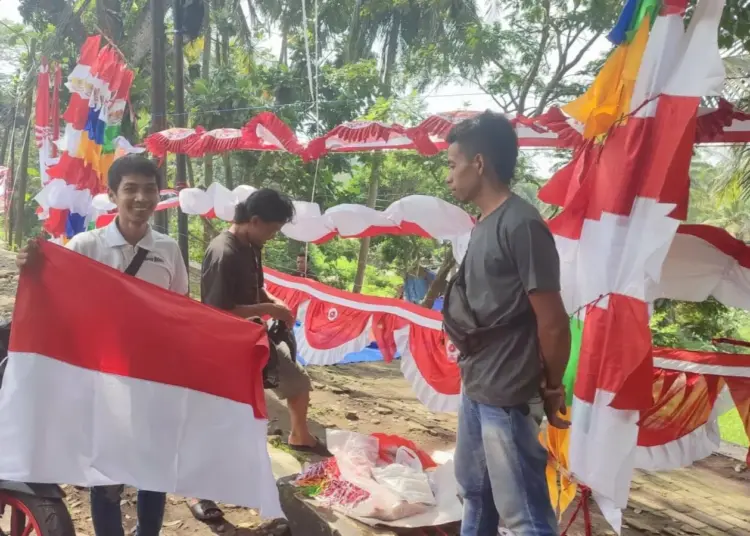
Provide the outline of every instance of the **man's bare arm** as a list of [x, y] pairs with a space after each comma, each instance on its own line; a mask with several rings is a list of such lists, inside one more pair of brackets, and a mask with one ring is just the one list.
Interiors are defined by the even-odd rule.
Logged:
[[561, 296], [559, 292], [550, 292], [536, 291], [529, 294], [529, 299], [537, 320], [538, 336], [545, 369], [546, 388], [551, 389], [557, 389], [561, 387], [570, 352], [570, 329], [569, 318], [565, 310]]
[[283, 301], [276, 297], [265, 288], [262, 288], [260, 292], [261, 292], [261, 301], [268, 303], [279, 305], [286, 307], [287, 306]]
[[269, 314], [269, 308], [267, 303], [260, 303], [262, 304], [248, 305], [238, 305], [229, 311], [230, 313], [243, 318], [257, 317], [261, 317]]

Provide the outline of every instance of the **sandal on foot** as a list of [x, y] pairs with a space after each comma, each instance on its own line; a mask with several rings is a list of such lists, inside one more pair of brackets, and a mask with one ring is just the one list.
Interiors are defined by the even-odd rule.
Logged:
[[203, 522], [214, 521], [224, 518], [224, 513], [216, 504], [216, 503], [210, 500], [196, 500], [193, 504], [188, 500], [188, 505], [191, 512], [195, 519]]
[[319, 438], [315, 437], [315, 445], [311, 446], [307, 445], [296, 445], [288, 443], [287, 444], [290, 449], [300, 453], [304, 453], [313, 454], [324, 457], [332, 457], [333, 455], [321, 441]]

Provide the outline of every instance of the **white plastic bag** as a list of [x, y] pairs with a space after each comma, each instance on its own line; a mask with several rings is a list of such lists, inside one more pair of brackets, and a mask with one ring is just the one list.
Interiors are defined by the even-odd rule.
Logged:
[[411, 504], [418, 504], [435, 505], [436, 501], [427, 476], [424, 472], [402, 464], [396, 463], [373, 469], [373, 476], [376, 481], [394, 492], [402, 499]]
[[354, 507], [344, 508], [339, 505], [331, 505], [336, 509], [348, 515], [352, 515], [356, 517], [369, 517], [385, 520], [393, 520], [418, 514], [423, 512], [429, 507], [425, 504], [421, 503], [412, 504], [403, 499], [399, 494], [389, 487], [376, 481], [374, 475], [379, 459], [379, 443], [377, 438], [352, 432], [328, 429], [326, 438], [327, 448], [335, 457], [341, 474], [341, 478], [353, 484], [370, 493], [370, 497]]
[[423, 471], [422, 463], [416, 453], [415, 453], [410, 449], [401, 445], [397, 450], [395, 458], [395, 463], [406, 466], [418, 471]]

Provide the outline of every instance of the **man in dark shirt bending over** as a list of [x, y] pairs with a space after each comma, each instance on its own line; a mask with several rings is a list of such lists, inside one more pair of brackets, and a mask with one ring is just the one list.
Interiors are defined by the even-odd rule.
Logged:
[[[244, 318], [261, 317], [266, 315], [283, 322], [291, 329], [295, 322], [294, 315], [283, 301], [278, 299], [265, 289], [261, 253], [264, 244], [273, 238], [285, 224], [291, 221], [294, 215], [293, 202], [286, 196], [272, 189], [261, 189], [251, 194], [247, 199], [236, 206], [234, 220], [231, 227], [214, 238], [207, 249], [202, 265], [201, 284], [201, 298], [204, 303]], [[290, 416], [291, 426], [288, 442], [291, 449], [330, 455], [316, 437], [310, 433], [307, 422], [307, 415], [312, 385], [304, 369], [293, 360], [286, 345], [277, 346], [279, 385], [274, 391], [280, 399], [286, 399]], [[193, 500], [188, 502], [195, 517], [205, 521], [221, 517], [222, 513], [213, 502]]]
[[[569, 321], [560, 294], [559, 260], [553, 237], [537, 210], [509, 190], [519, 151], [514, 127], [502, 115], [486, 112], [453, 128], [448, 137], [449, 186], [457, 200], [473, 203], [482, 214], [472, 234], [463, 267], [463, 287], [469, 307], [479, 327], [502, 326], [500, 333], [492, 332], [491, 340], [459, 358], [462, 381], [462, 396], [455, 457], [456, 474], [464, 506], [461, 536], [483, 536], [496, 534], [499, 521], [516, 536], [550, 536], [558, 534], [556, 519], [550, 500], [545, 473], [547, 454], [537, 438], [543, 410], [551, 424], [564, 428], [569, 425], [558, 416], [558, 410], [564, 410], [563, 376], [570, 349]], [[459, 279], [451, 288], [445, 316], [451, 318], [468, 318], [461, 302], [455, 295]]]

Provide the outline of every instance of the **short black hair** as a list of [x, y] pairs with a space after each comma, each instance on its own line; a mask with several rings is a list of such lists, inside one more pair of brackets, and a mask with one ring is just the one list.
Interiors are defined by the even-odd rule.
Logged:
[[478, 154], [482, 154], [486, 163], [490, 164], [499, 180], [508, 186], [513, 178], [518, 157], [518, 138], [513, 124], [503, 115], [489, 111], [485, 111], [477, 116], [463, 121], [452, 128], [445, 140], [450, 144], [457, 143], [464, 153], [472, 157]]
[[115, 160], [110, 167], [108, 173], [108, 187], [116, 193], [123, 178], [128, 175], [139, 175], [147, 177], [152, 177], [155, 179], [158, 189], [162, 190], [162, 176], [156, 164], [145, 157], [138, 154], [129, 154]]
[[291, 222], [295, 214], [295, 209], [292, 200], [287, 196], [275, 190], [267, 188], [263, 188], [255, 191], [243, 201], [237, 204], [235, 210], [234, 223], [248, 223], [253, 216], [257, 216], [263, 221], [267, 223], [281, 223], [285, 224]]

